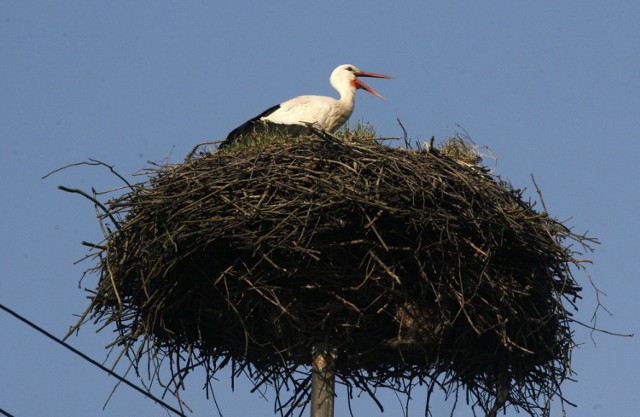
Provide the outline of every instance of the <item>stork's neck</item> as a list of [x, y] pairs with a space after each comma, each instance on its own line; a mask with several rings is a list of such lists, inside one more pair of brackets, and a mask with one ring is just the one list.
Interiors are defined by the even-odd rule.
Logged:
[[332, 75], [331, 84], [340, 96], [333, 107], [324, 127], [327, 131], [332, 132], [334, 131], [344, 124], [350, 117], [354, 109], [355, 102], [356, 86], [355, 82], [344, 78], [340, 79], [336, 79]]
[[355, 103], [356, 87], [350, 82], [345, 82], [335, 86], [334, 87], [340, 95], [340, 99], [339, 100], [342, 105], [346, 108], [353, 110]]

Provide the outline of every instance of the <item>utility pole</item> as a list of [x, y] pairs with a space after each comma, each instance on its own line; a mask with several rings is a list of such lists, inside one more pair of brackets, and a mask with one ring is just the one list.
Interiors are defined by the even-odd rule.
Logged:
[[335, 370], [334, 366], [336, 356], [335, 351], [332, 351], [327, 343], [316, 343], [312, 348], [312, 381], [311, 404], [311, 417], [334, 417], [335, 379]]

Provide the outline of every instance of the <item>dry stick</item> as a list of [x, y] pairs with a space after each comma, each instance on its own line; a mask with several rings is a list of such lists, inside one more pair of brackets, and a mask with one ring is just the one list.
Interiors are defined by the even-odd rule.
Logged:
[[397, 118], [397, 121], [403, 132], [403, 138], [405, 146], [405, 149], [411, 149], [411, 146], [409, 140], [407, 131], [401, 122], [399, 118]]
[[59, 184], [58, 189], [66, 192], [79, 194], [83, 196], [91, 201], [98, 207], [109, 217], [116, 227], [118, 229], [120, 229], [119, 223], [113, 216], [107, 207], [105, 206], [95, 198], [83, 191], [78, 189], [73, 189], [60, 185]]
[[335, 380], [335, 370], [334, 366], [335, 360], [335, 352], [331, 351], [327, 343], [316, 343], [312, 348], [312, 381], [311, 404], [311, 417], [334, 417]]
[[121, 175], [116, 171], [115, 172], [114, 166], [108, 164], [97, 159], [89, 158], [89, 162], [84, 162], [69, 164], [54, 170], [43, 176], [42, 179], [45, 179], [54, 174], [61, 171], [69, 168], [83, 165], [96, 166], [104, 166], [108, 168], [111, 172], [126, 184], [128, 188], [132, 190], [134, 189], [132, 185]]
[[214, 141], [209, 141], [198, 143], [187, 156], [185, 160], [191, 159], [195, 154], [200, 147], [206, 145], [211, 145], [221, 143], [225, 141], [225, 139], [222, 139]]

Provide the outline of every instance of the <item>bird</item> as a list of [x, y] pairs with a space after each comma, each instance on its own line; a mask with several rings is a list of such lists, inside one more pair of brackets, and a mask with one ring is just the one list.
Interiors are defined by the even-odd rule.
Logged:
[[355, 103], [355, 94], [357, 89], [363, 89], [380, 98], [384, 99], [384, 97], [360, 80], [359, 77], [367, 77], [393, 79], [392, 76], [362, 71], [356, 66], [349, 64], [343, 64], [333, 70], [329, 79], [332, 86], [340, 95], [339, 100], [329, 96], [306, 95], [299, 96], [269, 108], [231, 131], [219, 146], [221, 148], [240, 141], [257, 133], [276, 132], [294, 136], [305, 135], [311, 132], [311, 127], [332, 133], [345, 123], [352, 114]]

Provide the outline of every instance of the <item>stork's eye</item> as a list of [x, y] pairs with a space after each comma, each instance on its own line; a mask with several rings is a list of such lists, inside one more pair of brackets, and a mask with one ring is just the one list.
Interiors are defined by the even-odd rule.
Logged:
[[350, 66], [345, 69], [348, 71], [354, 72], [353, 71], [355, 70]]

